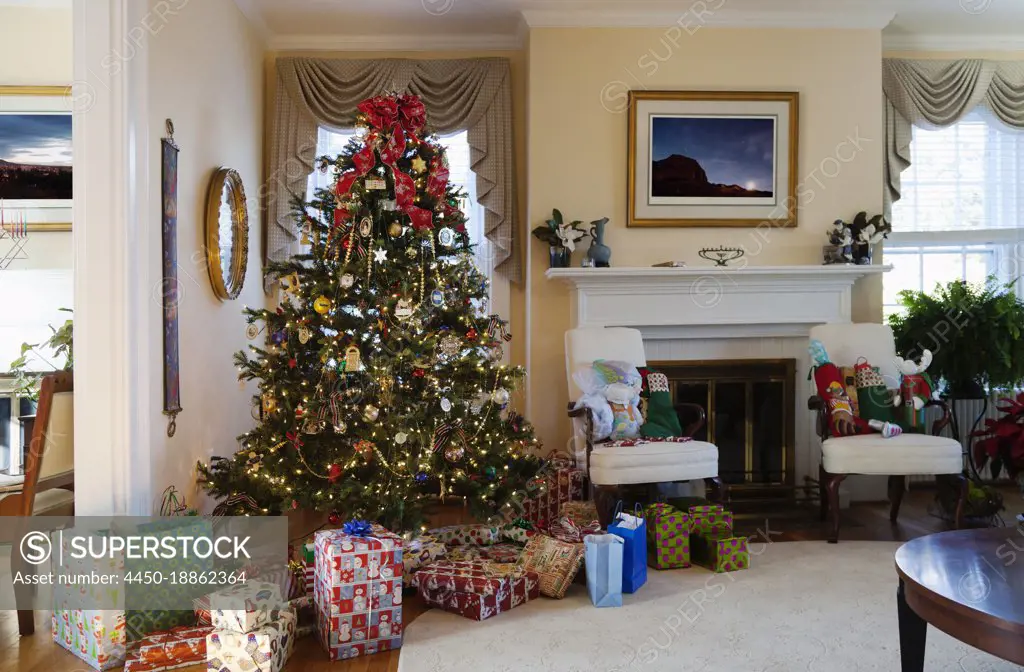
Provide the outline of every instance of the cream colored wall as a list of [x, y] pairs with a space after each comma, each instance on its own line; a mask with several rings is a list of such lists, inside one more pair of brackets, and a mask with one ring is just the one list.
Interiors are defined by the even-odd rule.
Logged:
[[[820, 263], [826, 229], [835, 218], [852, 216], [860, 210], [880, 212], [882, 159], [881, 36], [878, 31], [702, 29], [673, 43], [666, 31], [650, 29], [542, 29], [531, 31], [529, 47], [528, 114], [528, 214], [531, 227], [543, 221], [555, 206], [572, 219], [591, 220], [608, 215], [607, 240], [615, 266], [645, 266], [671, 259], [682, 259], [693, 265], [703, 264], [695, 252], [706, 246], [743, 246], [753, 265]], [[802, 186], [797, 229], [770, 230], [763, 236], [745, 229], [626, 229], [627, 122], [624, 97], [629, 89], [791, 90], [800, 92], [798, 183]], [[563, 334], [569, 327], [569, 297], [565, 285], [546, 281], [547, 247], [532, 239], [529, 245], [529, 320], [530, 418], [548, 448], [564, 446], [568, 436]], [[878, 284], [855, 289], [854, 320], [881, 319], [881, 290]]]
[[[70, 9], [43, 9], [20, 6], [0, 6], [0, 87], [9, 85], [28, 86], [68, 86], [72, 80], [72, 14]], [[68, 232], [33, 232], [25, 246], [26, 259], [13, 261], [9, 269], [66, 269], [72, 266], [72, 234]], [[0, 258], [10, 246], [0, 242]]]
[[[525, 51], [381, 52], [268, 52], [265, 58], [267, 134], [269, 143], [270, 126], [273, 122], [274, 97], [276, 89], [275, 62], [277, 58], [293, 56], [313, 58], [364, 59], [389, 58], [432, 59], [452, 59], [497, 57], [509, 59], [512, 79], [513, 119], [514, 146], [518, 189], [520, 252], [525, 264], [525, 253], [521, 247], [527, 240], [526, 157], [526, 88], [527, 80]], [[525, 364], [526, 355], [525, 306], [525, 283], [512, 284], [510, 294], [511, 315], [502, 316], [509, 320], [514, 338], [510, 344], [510, 362], [518, 365]], [[269, 174], [273, 168], [267, 166], [264, 174]]]
[[[181, 411], [173, 439], [165, 435], [166, 421], [155, 420], [151, 443], [153, 490], [157, 497], [167, 485], [174, 485], [192, 502], [196, 500], [194, 464], [213, 455], [231, 455], [237, 448], [236, 436], [252, 427], [251, 402], [254, 386], [239, 383], [231, 355], [247, 345], [242, 307], [264, 305], [260, 263], [260, 213], [256, 199], [261, 179], [263, 136], [263, 44], [232, 0], [205, 0], [187, 4], [150, 37], [149, 80], [150, 203], [160, 207], [160, 140], [164, 135], [164, 119], [172, 118], [179, 147], [177, 256], [181, 298], [179, 302]], [[241, 297], [223, 303], [213, 295], [205, 262], [203, 227], [207, 187], [214, 170], [225, 165], [240, 171], [249, 201], [250, 230], [248, 268]], [[155, 354], [163, 351], [159, 289], [154, 287], [150, 329]], [[154, 248], [147, 250], [148, 264], [161, 268], [160, 238], [156, 235]], [[161, 226], [159, 209], [154, 210], [145, 225], [158, 232]], [[162, 407], [148, 409], [154, 418], [160, 418]], [[156, 390], [162, 390], [161, 378], [150, 381]]]

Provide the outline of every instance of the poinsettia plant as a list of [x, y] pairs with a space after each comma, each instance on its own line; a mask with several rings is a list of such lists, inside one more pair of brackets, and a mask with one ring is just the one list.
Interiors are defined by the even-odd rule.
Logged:
[[583, 221], [577, 220], [566, 223], [560, 210], [553, 209], [552, 218], [547, 220], [545, 225], [539, 226], [532, 230], [532, 235], [552, 247], [561, 247], [574, 251], [576, 243], [587, 234], [580, 226]]
[[984, 428], [973, 433], [972, 437], [977, 439], [973, 447], [973, 456], [976, 464], [980, 469], [989, 463], [993, 478], [997, 478], [1004, 468], [1011, 478], [1020, 480], [1024, 473], [1024, 391], [1014, 398], [1004, 397], [1000, 399], [996, 408], [1004, 414], [997, 419], [986, 419]]

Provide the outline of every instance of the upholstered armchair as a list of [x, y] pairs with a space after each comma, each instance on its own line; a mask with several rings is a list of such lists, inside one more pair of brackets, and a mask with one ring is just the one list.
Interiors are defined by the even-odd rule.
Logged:
[[[585, 446], [585, 462], [602, 526], [608, 525], [616, 499], [620, 499], [622, 486], [629, 485], [687, 481], [701, 479], [709, 486], [709, 498], [718, 501], [725, 499], [725, 492], [718, 475], [718, 450], [714, 444], [696, 440], [677, 442], [653, 440], [635, 446], [613, 446], [606, 442], [593, 443], [590, 439], [593, 417], [589, 408], [583, 407], [573, 410], [574, 402], [569, 403], [569, 417], [573, 420], [574, 445]], [[647, 365], [640, 331], [626, 328], [581, 328], [568, 331], [565, 336], [566, 367], [570, 399], [578, 399], [582, 393], [573, 379], [573, 373], [599, 359], [628, 362], [638, 367]], [[705, 423], [705, 410], [696, 404], [681, 403], [674, 405], [685, 435], [692, 437]]]
[[[947, 479], [958, 492], [955, 525], [960, 528], [968, 484], [963, 476], [962, 446], [956, 440], [938, 435], [950, 421], [950, 410], [944, 401], [932, 400], [927, 405], [941, 408], [942, 414], [932, 425], [930, 434], [907, 433], [887, 439], [876, 433], [855, 436], [831, 437], [829, 431], [826, 401], [815, 395], [809, 399], [808, 407], [817, 413], [817, 429], [821, 443], [820, 488], [822, 520], [830, 519], [829, 542], [837, 544], [840, 524], [839, 485], [849, 475], [887, 475], [890, 504], [890, 522], [896, 523], [908, 475], [935, 475], [937, 479]], [[839, 366], [851, 366], [861, 357], [865, 357], [870, 365], [878, 367], [887, 387], [895, 390], [900, 384], [893, 333], [889, 325], [860, 323], [823, 325], [812, 328], [809, 336], [823, 344], [832, 362]]]

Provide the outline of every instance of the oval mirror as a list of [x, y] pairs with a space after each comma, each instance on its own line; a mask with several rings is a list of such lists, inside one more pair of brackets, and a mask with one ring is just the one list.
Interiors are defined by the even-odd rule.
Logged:
[[205, 226], [206, 230], [207, 262], [214, 293], [222, 300], [236, 299], [244, 283], [247, 264], [249, 231], [246, 198], [242, 181], [237, 171], [229, 168], [220, 168], [214, 174], [208, 194]]

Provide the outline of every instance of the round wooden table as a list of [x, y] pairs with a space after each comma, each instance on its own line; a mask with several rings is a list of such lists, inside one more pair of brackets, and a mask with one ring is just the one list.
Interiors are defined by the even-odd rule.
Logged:
[[967, 644], [1019, 665], [1024, 665], [1024, 528], [1014, 527], [955, 531], [929, 535], [906, 543], [897, 551], [895, 559], [899, 582], [897, 596], [902, 672], [922, 672], [924, 667], [926, 631], [928, 623]]

